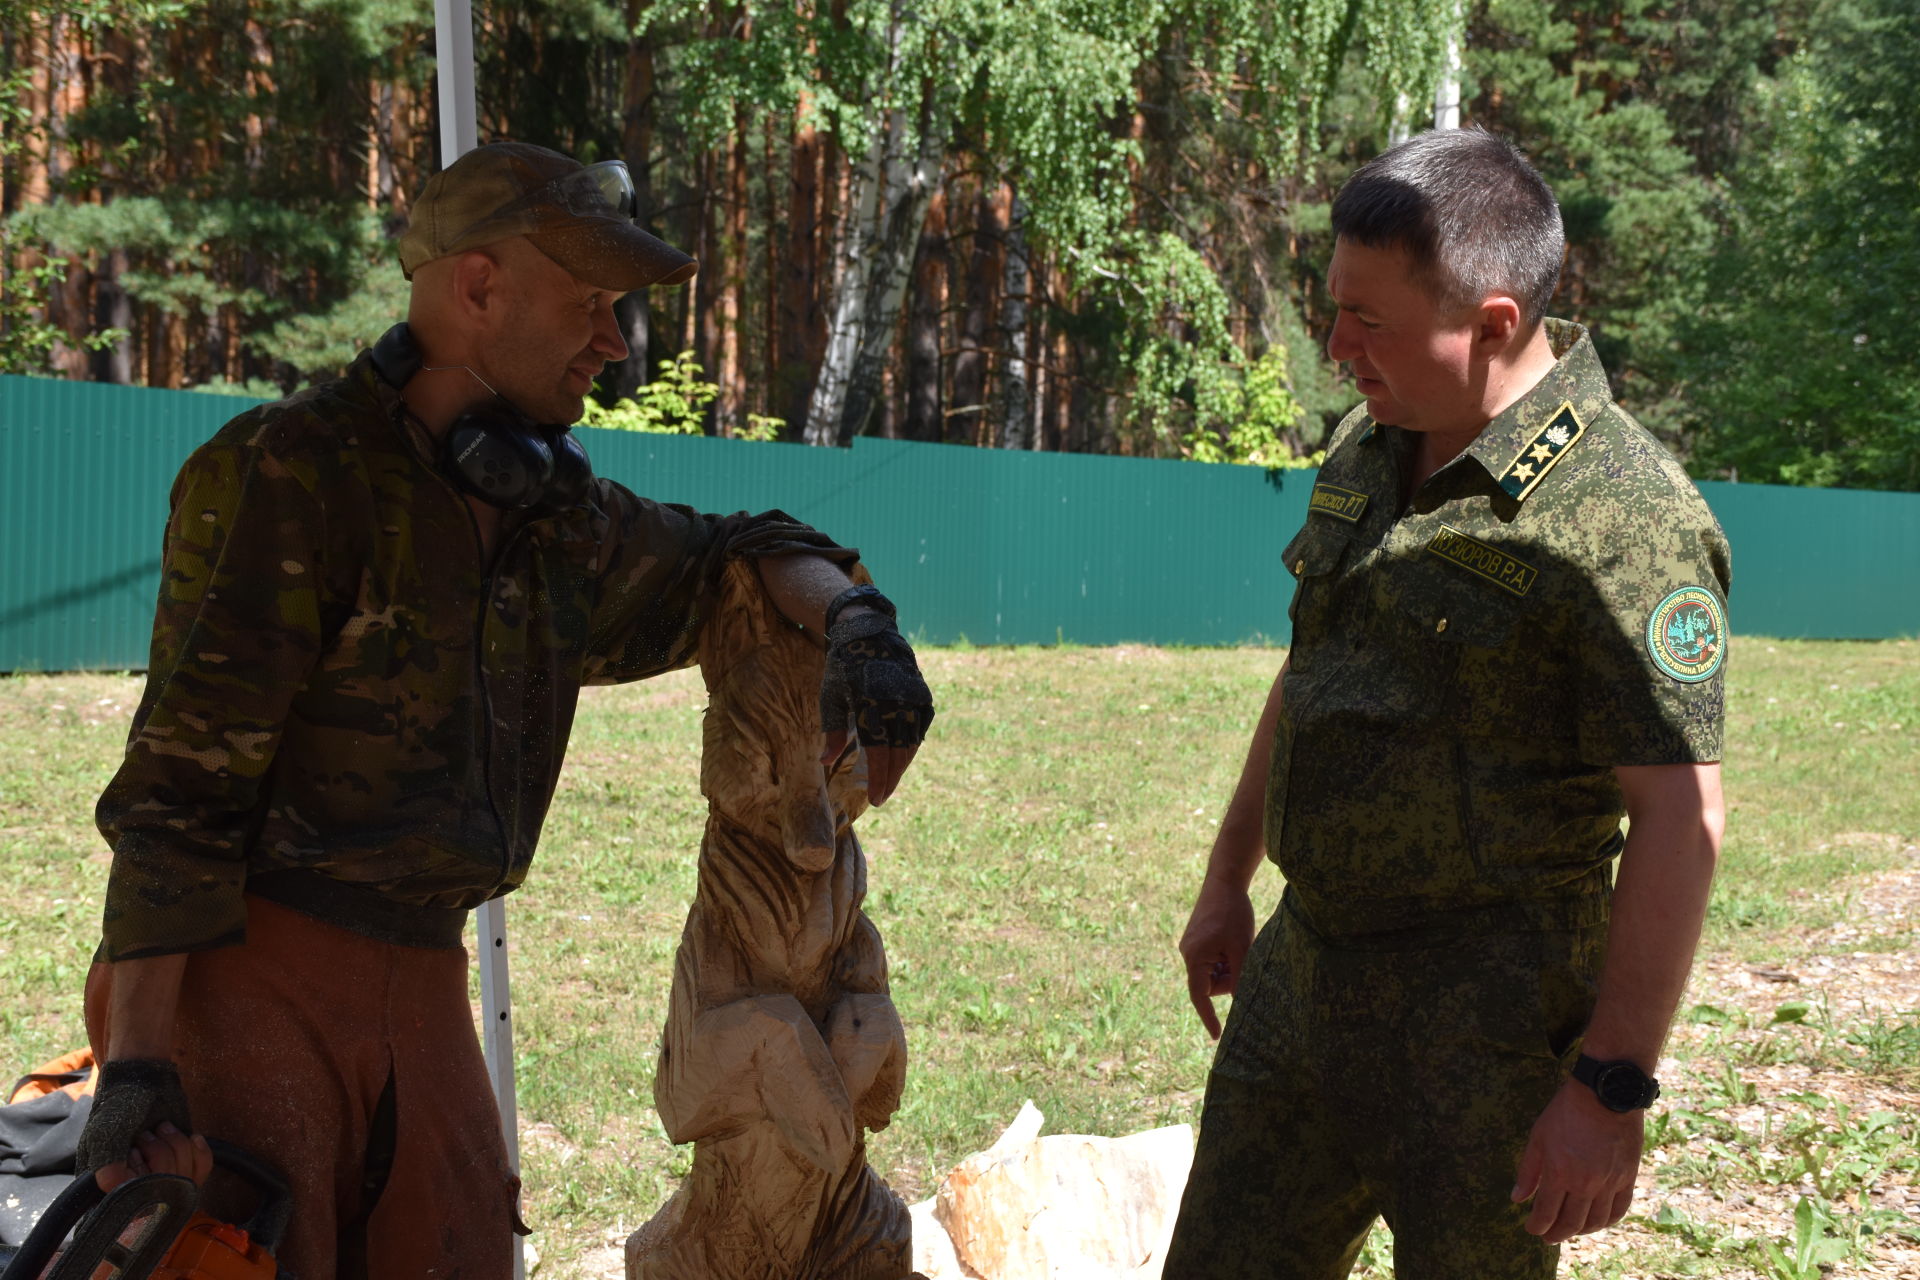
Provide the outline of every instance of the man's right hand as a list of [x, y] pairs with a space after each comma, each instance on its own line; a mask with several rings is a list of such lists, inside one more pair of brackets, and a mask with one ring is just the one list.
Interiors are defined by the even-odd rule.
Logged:
[[1213, 1003], [1215, 997], [1234, 993], [1255, 934], [1252, 902], [1247, 892], [1209, 877], [1204, 883], [1178, 947], [1186, 965], [1189, 996], [1211, 1039], [1219, 1039], [1221, 1024]]
[[176, 1138], [192, 1146], [189, 1110], [177, 1069], [170, 1060], [154, 1058], [113, 1059], [102, 1064], [92, 1100], [90, 1115], [77, 1143], [77, 1172], [96, 1172], [104, 1189], [113, 1175], [114, 1167], [124, 1165], [138, 1172], [135, 1161], [149, 1161], [140, 1151], [143, 1142], [173, 1146]]
[[102, 1191], [110, 1192], [126, 1182], [149, 1173], [169, 1173], [187, 1177], [197, 1185], [203, 1185], [212, 1172], [214, 1157], [206, 1138], [199, 1134], [186, 1135], [169, 1123], [162, 1123], [156, 1132], [142, 1133], [124, 1161], [104, 1166], [94, 1172], [96, 1183]]

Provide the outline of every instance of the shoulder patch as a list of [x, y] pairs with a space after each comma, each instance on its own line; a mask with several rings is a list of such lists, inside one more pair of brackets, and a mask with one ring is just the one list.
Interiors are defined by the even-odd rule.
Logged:
[[1649, 655], [1661, 671], [1676, 680], [1691, 684], [1711, 678], [1723, 665], [1727, 635], [1726, 613], [1716, 594], [1707, 588], [1691, 586], [1673, 591], [1654, 608], [1647, 622], [1645, 633]]
[[1521, 448], [1499, 479], [1500, 486], [1515, 499], [1523, 499], [1536, 487], [1586, 430], [1569, 401], [1563, 403], [1542, 428]]
[[1426, 548], [1429, 552], [1458, 565], [1520, 597], [1526, 596], [1538, 575], [1537, 568], [1504, 551], [1443, 523], [1440, 531], [1431, 539]]
[[1309, 510], [1321, 512], [1351, 523], [1358, 522], [1370, 501], [1368, 495], [1328, 484], [1316, 483], [1309, 501]]

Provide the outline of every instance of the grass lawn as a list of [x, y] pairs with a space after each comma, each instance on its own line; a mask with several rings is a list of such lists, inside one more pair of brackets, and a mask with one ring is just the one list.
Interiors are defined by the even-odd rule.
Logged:
[[[1173, 945], [1280, 651], [1121, 649], [932, 650], [922, 656], [942, 707], [933, 735], [897, 799], [859, 824], [872, 867], [867, 909], [885, 938], [913, 1060], [904, 1107], [871, 1147], [874, 1164], [911, 1200], [930, 1193], [951, 1163], [989, 1143], [1027, 1097], [1047, 1114], [1047, 1132], [1118, 1134], [1196, 1118], [1210, 1047], [1189, 1008]], [[1649, 1129], [1652, 1150], [1631, 1224], [1570, 1250], [1568, 1275], [1769, 1277], [1920, 1275], [1920, 982], [1910, 974], [1920, 890], [1920, 642], [1854, 644], [1744, 640], [1731, 666], [1726, 783], [1733, 812], [1702, 963], [1662, 1072], [1670, 1089]], [[527, 1208], [543, 1276], [619, 1276], [618, 1244], [666, 1198], [691, 1156], [667, 1143], [650, 1105], [654, 1056], [705, 810], [696, 782], [703, 692], [695, 672], [587, 695], [565, 775], [529, 885], [509, 900]], [[118, 760], [138, 677], [56, 675], [0, 678], [0, 856], [9, 905], [0, 921], [0, 1070], [18, 1071], [81, 1043], [80, 984], [94, 942], [107, 856], [91, 824], [92, 802]], [[1263, 912], [1279, 897], [1271, 868], [1254, 886]], [[1383, 1239], [1367, 1251], [1373, 1275], [1389, 1275]]]

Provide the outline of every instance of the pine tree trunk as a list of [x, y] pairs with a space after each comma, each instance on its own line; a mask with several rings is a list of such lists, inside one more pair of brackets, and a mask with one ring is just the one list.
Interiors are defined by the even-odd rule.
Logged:
[[779, 216], [775, 158], [774, 117], [767, 113], [762, 115], [762, 189], [764, 196], [762, 241], [764, 266], [759, 317], [762, 324], [763, 343], [760, 376], [755, 380], [758, 392], [753, 411], [770, 416], [776, 411], [772, 391], [779, 364], [779, 328], [776, 317], [780, 278], [779, 259], [781, 240], [778, 224]]
[[982, 188], [975, 202], [975, 220], [970, 258], [964, 276], [966, 305], [957, 344], [958, 352], [954, 363], [952, 400], [946, 421], [946, 438], [950, 443], [979, 444], [985, 419], [987, 370], [986, 350], [994, 296], [1001, 274], [1000, 262], [1004, 233], [1004, 210], [997, 190]]
[[[635, 185], [639, 218], [650, 223], [654, 210], [651, 161], [654, 135], [654, 69], [652, 45], [646, 37], [631, 37], [626, 44], [623, 71], [621, 152]], [[629, 350], [626, 358], [609, 368], [606, 378], [616, 400], [629, 397], [650, 379], [650, 296], [648, 290], [636, 290], [624, 295], [616, 305], [616, 317]], [[628, 0], [626, 25], [631, 32], [638, 23], [642, 7], [638, 0]]]
[[946, 289], [947, 236], [945, 192], [941, 190], [932, 200], [917, 248], [906, 350], [904, 438], [935, 443], [943, 439], [940, 336]]
[[[710, 379], [719, 364], [720, 344], [717, 320], [717, 306], [726, 267], [717, 225], [716, 193], [721, 169], [719, 153], [711, 149], [704, 153], [699, 163], [698, 226], [699, 246], [695, 256], [700, 260], [700, 272], [694, 277], [693, 324], [695, 358]], [[706, 410], [704, 428], [707, 435], [715, 434], [716, 412], [711, 402]]]
[[[1069, 373], [1072, 350], [1067, 334], [1057, 322], [1048, 324], [1050, 352], [1047, 396], [1044, 401], [1043, 426], [1043, 447], [1051, 451], [1063, 451], [1068, 448], [1069, 414], [1074, 382]], [[1061, 302], [1048, 298], [1047, 313], [1049, 317], [1058, 316]]]
[[[794, 432], [803, 427], [811, 393], [816, 334], [823, 333], [818, 308], [822, 141], [813, 127], [796, 128], [791, 145], [785, 262], [779, 298], [777, 329], [781, 336], [768, 411], [782, 417]], [[804, 115], [809, 105], [803, 96], [798, 112]]]
[[741, 333], [746, 272], [746, 221], [747, 217], [746, 138], [747, 121], [744, 112], [737, 112], [735, 125], [728, 147], [727, 195], [725, 213], [726, 271], [721, 291], [719, 320], [719, 359], [714, 378], [720, 389], [716, 405], [717, 434], [730, 435], [744, 423], [744, 380], [741, 355]]

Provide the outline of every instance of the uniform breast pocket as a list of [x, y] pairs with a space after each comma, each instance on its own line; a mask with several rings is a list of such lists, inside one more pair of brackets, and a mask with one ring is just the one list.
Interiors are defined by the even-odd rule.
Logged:
[[1377, 590], [1387, 598], [1379, 602], [1395, 633], [1395, 654], [1410, 687], [1421, 690], [1420, 699], [1427, 711], [1459, 725], [1461, 716], [1472, 712], [1476, 689], [1484, 683], [1478, 673], [1518, 672], [1514, 649], [1524, 635], [1521, 611], [1498, 591], [1419, 558], [1390, 557], [1377, 578]]
[[1288, 661], [1294, 670], [1304, 670], [1314, 649], [1324, 642], [1333, 627], [1333, 583], [1341, 567], [1353, 552], [1353, 541], [1325, 520], [1310, 517], [1308, 525], [1289, 543], [1283, 554], [1284, 563], [1297, 582], [1288, 614], [1292, 627]]

